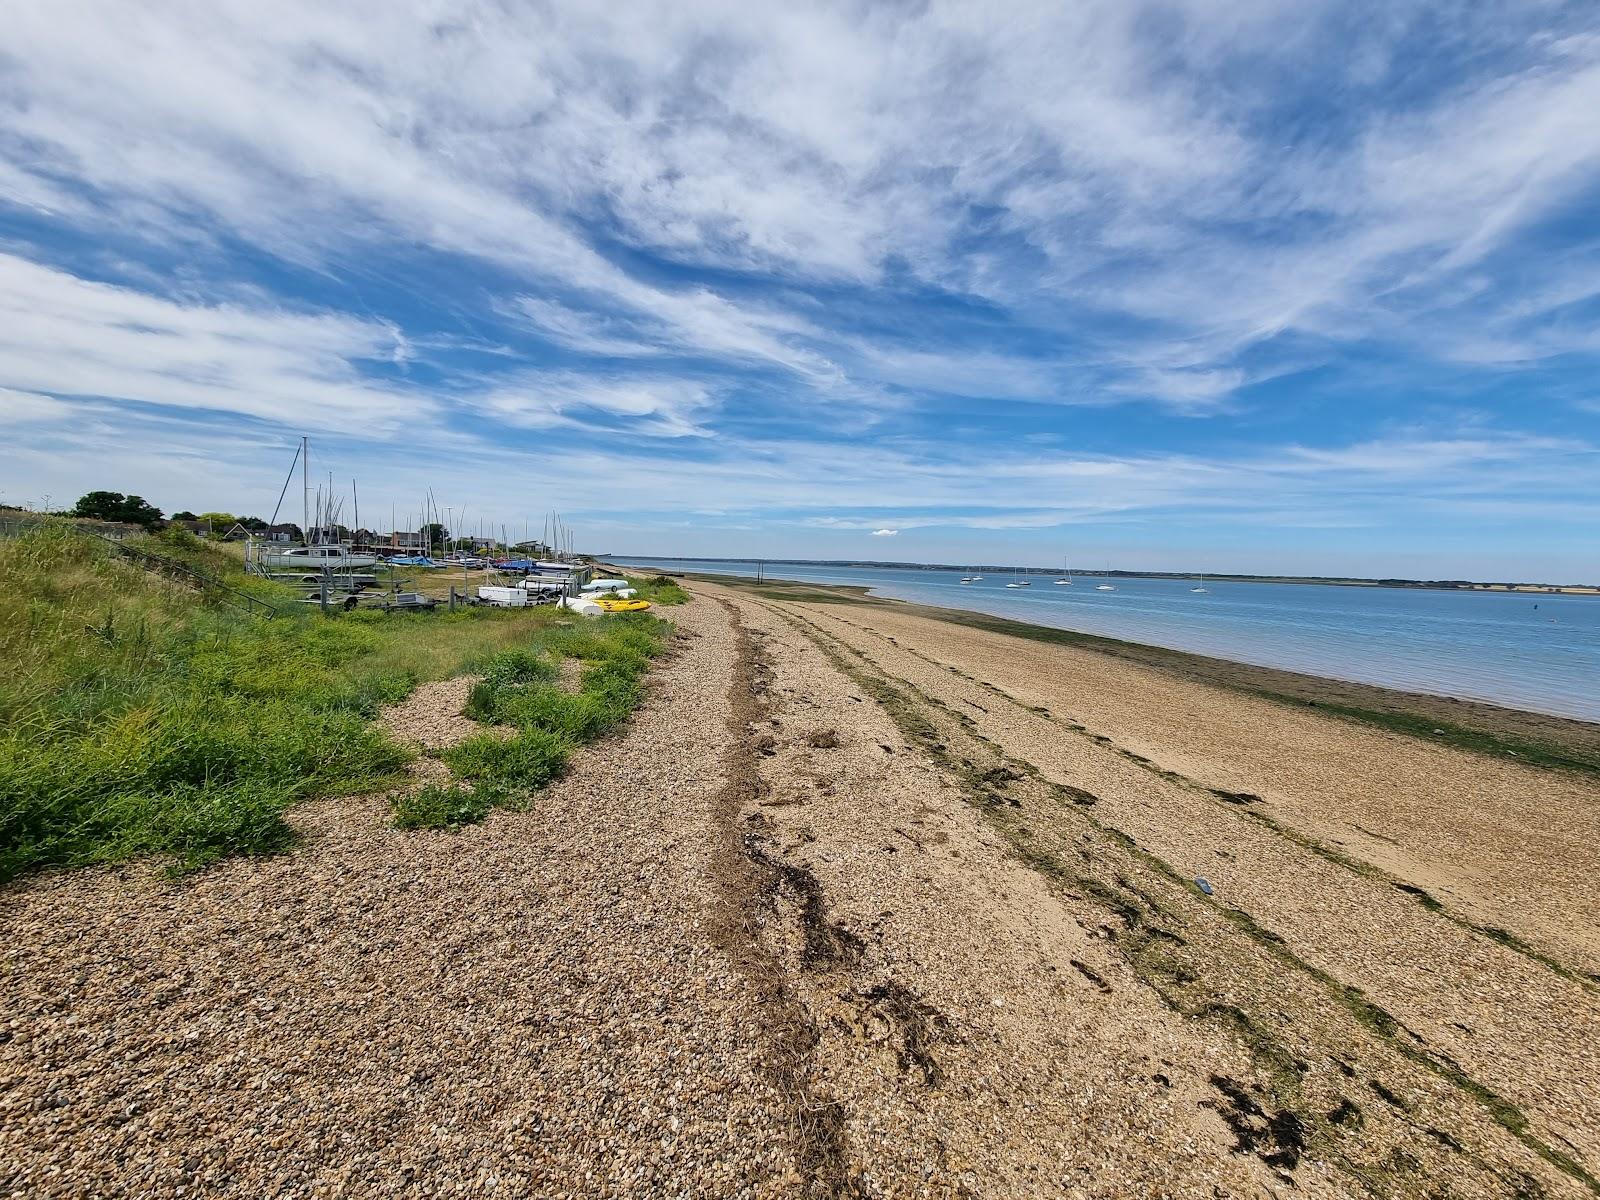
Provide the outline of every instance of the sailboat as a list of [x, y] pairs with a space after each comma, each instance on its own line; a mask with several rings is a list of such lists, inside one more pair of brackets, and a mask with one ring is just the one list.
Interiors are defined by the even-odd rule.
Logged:
[[1108, 582], [1102, 582], [1096, 586], [1096, 590], [1101, 591], [1116, 591], [1116, 586]]
[[1208, 593], [1208, 589], [1204, 585], [1203, 576], [1196, 576], [1196, 583], [1197, 585], [1191, 588], [1191, 593], [1203, 594]]
[[1064, 576], [1054, 581], [1056, 585], [1068, 586], [1072, 586], [1073, 582], [1067, 560], [1064, 558], [1063, 562]]
[[1025, 588], [1031, 586], [1031, 582], [1023, 579], [1020, 570], [1015, 575], [1013, 581], [1006, 583], [1004, 587], [1011, 588]]

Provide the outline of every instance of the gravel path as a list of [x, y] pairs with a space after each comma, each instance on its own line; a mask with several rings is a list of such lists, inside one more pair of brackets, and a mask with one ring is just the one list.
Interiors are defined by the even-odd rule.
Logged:
[[443, 750], [481, 732], [483, 727], [465, 715], [464, 708], [472, 690], [481, 677], [467, 675], [420, 684], [404, 702], [385, 708], [379, 715], [378, 722], [393, 738], [426, 750]]
[[[654, 675], [653, 695], [624, 733], [582, 750], [570, 774], [524, 814], [500, 813], [457, 834], [388, 829], [382, 797], [322, 802], [295, 811], [309, 844], [280, 858], [227, 862], [178, 887], [162, 883], [152, 867], [48, 875], [0, 893], [6, 939], [0, 1025], [0, 1194], [21, 1196], [334, 1195], [726, 1195], [780, 1193], [790, 1177], [786, 1105], [765, 1071], [771, 1039], [756, 993], [710, 929], [712, 806], [721, 790], [734, 645], [721, 609], [700, 601], [672, 614], [688, 634]], [[430, 737], [452, 727], [448, 703]]]

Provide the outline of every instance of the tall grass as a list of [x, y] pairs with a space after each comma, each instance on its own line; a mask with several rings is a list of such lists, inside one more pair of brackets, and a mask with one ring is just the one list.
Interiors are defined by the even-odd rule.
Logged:
[[664, 575], [656, 575], [648, 578], [640, 576], [626, 576], [629, 582], [636, 590], [640, 597], [660, 606], [671, 606], [685, 604], [690, 596], [672, 577]]
[[[331, 619], [286, 603], [286, 615], [269, 621], [247, 616], [108, 554], [104, 545], [64, 524], [41, 527], [0, 543], [0, 880], [41, 865], [82, 865], [154, 853], [170, 854], [180, 868], [193, 868], [229, 854], [272, 852], [292, 840], [282, 812], [299, 799], [379, 786], [410, 757], [369, 721], [381, 705], [401, 699], [421, 680], [445, 677], [520, 643], [554, 622], [549, 612], [488, 610], [399, 617], [359, 612]], [[151, 539], [150, 549], [185, 561], [259, 594], [288, 599], [269, 584], [245, 579], [236, 559], [191, 538]]]

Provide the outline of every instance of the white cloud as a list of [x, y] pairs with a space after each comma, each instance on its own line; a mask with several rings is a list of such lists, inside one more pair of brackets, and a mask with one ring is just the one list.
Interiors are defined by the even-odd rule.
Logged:
[[[1429, 44], [1422, 6], [1398, 5], [1382, 22], [1352, 23], [1341, 5], [1255, 3], [1221, 17], [1209, 4], [1021, 3], [993, 13], [937, 2], [912, 15], [722, 2], [682, 5], [644, 0], [578, 11], [462, 2], [413, 15], [384, 4], [219, 4], [196, 9], [30, 0], [8, 12], [8, 85], [0, 104], [0, 196], [90, 226], [112, 223], [177, 243], [219, 230], [301, 263], [357, 262], [393, 238], [481, 258], [578, 303], [531, 295], [525, 315], [566, 348], [613, 357], [660, 351], [768, 363], [832, 387], [851, 348], [816, 308], [789, 294], [758, 301], [732, 287], [646, 281], [598, 250], [585, 231], [595, 222], [650, 254], [779, 282], [884, 284], [890, 273], [1010, 305], [1050, 330], [1080, 334], [1084, 310], [1154, 318], [1150, 347], [1181, 337], [1202, 350], [1185, 374], [1135, 372], [1106, 380], [1106, 399], [1146, 398], [1187, 410], [1212, 408], [1242, 381], [1236, 354], [1285, 330], [1392, 337], [1452, 293], [1452, 282], [1594, 177], [1600, 161], [1600, 40], [1562, 29], [1562, 10], [1454, 14], [1455, 45]], [[961, 375], [888, 343], [864, 364], [891, 379], [983, 396], [1057, 391], [1055, 370], [1011, 362], [985, 387], [981, 353]], [[1350, 95], [1323, 138], [1286, 142], [1272, 115], [1330, 95]], [[1418, 53], [1461, 55], [1421, 86]], [[1395, 105], [1386, 92], [1403, 67], [1416, 94]]]
[[872, 531], [871, 536], [878, 537], [890, 537], [897, 536], [900, 531], [898, 529], [886, 528], [879, 528]]
[[[556, 9], [461, 0], [425, 5], [221, 2], [197, 7], [24, 0], [8, 9], [0, 106], [0, 204], [64, 235], [40, 239], [59, 259], [99, 253], [75, 274], [14, 243], [0, 260], [0, 420], [28, 425], [8, 448], [8, 476], [54, 486], [115, 467], [152, 493], [152, 447], [224, 493], [249, 478], [261, 429], [306, 428], [365, 439], [352, 459], [436, 478], [476, 504], [494, 502], [485, 462], [616, 513], [643, 493], [662, 509], [854, 511], [849, 536], [945, 523], [997, 530], [1195, 510], [1251, 519], [1359, 523], [1423, 496], [1542, 505], [1553, 487], [1592, 496], [1593, 449], [1439, 422], [1398, 432], [1355, 429], [1327, 445], [1285, 420], [1268, 449], [1236, 419], [1250, 384], [1324, 361], [1349, 344], [1498, 369], [1600, 351], [1589, 308], [1600, 291], [1597, 249], [1553, 222], [1600, 178], [1600, 41], [1579, 5], [1393, 5], [1370, 21], [1333, 2], [1023, 1], [992, 10], [938, 0], [910, 9], [648, 0]], [[1062, 456], [1039, 448], [1034, 416], [1000, 426], [984, 406], [951, 401], [1148, 402], [1225, 425], [1204, 455], [1154, 449]], [[327, 281], [326, 299], [291, 303], [225, 281], [239, 244], [277, 258], [254, 277]], [[249, 438], [195, 428], [215, 414], [249, 418]], [[1107, 445], [1057, 421], [1058, 446]], [[451, 354], [466, 344], [497, 360], [463, 369]], [[839, 443], [874, 422], [889, 431], [874, 445]], [[1152, 417], [1150, 446], [1185, 445]], [[628, 478], [630, 488], [595, 491], [594, 478]]]
[[330, 313], [287, 311], [259, 304], [182, 302], [126, 287], [90, 281], [7, 254], [0, 254], [0, 387], [51, 394], [110, 398], [164, 406], [228, 413], [312, 428], [359, 426], [371, 436], [431, 422], [438, 406], [426, 395], [372, 382], [360, 364], [393, 359], [401, 343], [392, 325]]
[[592, 424], [591, 414], [619, 418], [621, 435], [661, 437], [707, 436], [709, 431], [695, 422], [715, 406], [718, 398], [708, 385], [675, 377], [627, 376], [604, 376], [570, 373], [530, 373], [495, 383], [489, 390], [470, 397], [473, 407], [517, 426], [536, 428]]
[[20, 425], [32, 422], [61, 421], [69, 419], [74, 412], [71, 406], [52, 397], [0, 387], [0, 425], [9, 424]]
[[635, 357], [659, 352], [659, 347], [639, 338], [632, 323], [576, 309], [552, 300], [529, 295], [517, 297], [515, 307], [546, 339], [572, 350], [599, 357]]

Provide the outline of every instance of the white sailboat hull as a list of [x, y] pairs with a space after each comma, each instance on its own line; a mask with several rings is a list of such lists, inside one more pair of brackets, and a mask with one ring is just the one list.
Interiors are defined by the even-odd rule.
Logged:
[[378, 561], [375, 556], [351, 553], [341, 546], [311, 546], [282, 551], [267, 550], [262, 553], [262, 563], [269, 568], [279, 570], [306, 569], [320, 571], [326, 568], [336, 570], [356, 569], [374, 566]]

